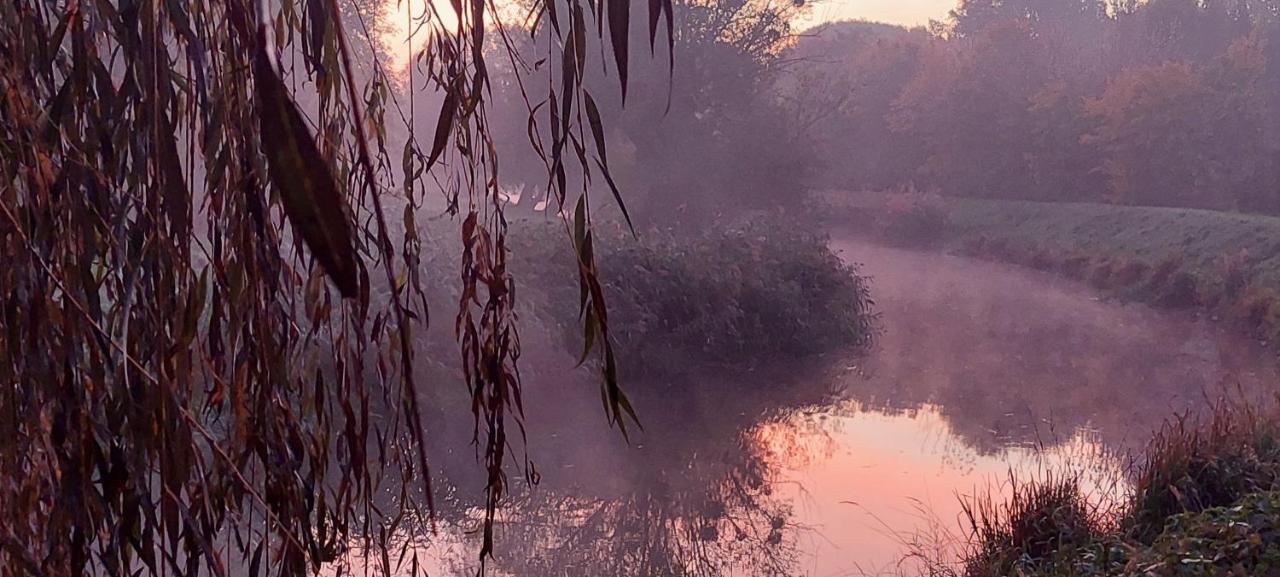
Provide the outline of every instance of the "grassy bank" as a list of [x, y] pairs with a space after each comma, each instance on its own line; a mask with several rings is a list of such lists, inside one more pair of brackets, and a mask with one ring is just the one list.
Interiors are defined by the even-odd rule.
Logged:
[[1200, 210], [1073, 203], [1050, 203], [948, 198], [913, 193], [907, 194], [831, 194], [832, 226], [852, 228], [878, 240], [894, 244], [924, 246], [1051, 271], [1086, 282], [1112, 295], [1161, 307], [1197, 309], [1230, 321], [1263, 340], [1280, 340], [1280, 218]]
[[1199, 422], [1175, 420], [1154, 437], [1138, 467], [1132, 494], [1120, 508], [1101, 510], [1094, 506], [1077, 480], [1069, 476], [1049, 477], [1015, 486], [1009, 499], [981, 498], [968, 504], [966, 511], [971, 529], [961, 563], [935, 565], [932, 574], [971, 577], [1018, 575], [1029, 577], [1072, 576], [1235, 576], [1280, 574], [1280, 449], [1275, 414], [1260, 414], [1244, 405], [1221, 404], [1212, 415]]

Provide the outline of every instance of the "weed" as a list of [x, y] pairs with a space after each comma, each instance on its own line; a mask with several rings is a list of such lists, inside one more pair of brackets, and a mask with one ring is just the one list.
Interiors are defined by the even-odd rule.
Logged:
[[1102, 533], [1102, 522], [1096, 513], [1096, 509], [1081, 490], [1078, 478], [1074, 475], [1048, 476], [1038, 480], [1020, 481], [1010, 475], [1010, 492], [1007, 498], [989, 493], [964, 503], [963, 513], [971, 531], [970, 548], [965, 557], [963, 574], [969, 577], [981, 577], [1013, 574], [1021, 568], [1036, 567], [1066, 553], [1093, 543]]
[[1165, 520], [1178, 513], [1202, 511], [1209, 508], [1229, 505], [1250, 493], [1275, 488], [1280, 478], [1280, 447], [1276, 443], [1278, 430], [1273, 422], [1262, 418], [1244, 403], [1220, 401], [1205, 420], [1195, 420], [1185, 416], [1169, 422], [1152, 440], [1145, 453], [1145, 459], [1135, 483], [1134, 501], [1123, 523], [1131, 536], [1143, 542], [1151, 542], [1164, 528]]

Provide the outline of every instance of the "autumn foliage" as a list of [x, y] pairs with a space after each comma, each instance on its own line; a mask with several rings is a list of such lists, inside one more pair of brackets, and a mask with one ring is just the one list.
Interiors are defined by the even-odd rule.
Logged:
[[814, 95], [801, 102], [830, 111], [825, 121], [814, 125], [831, 187], [881, 190], [909, 183], [950, 195], [1013, 199], [1102, 202], [1280, 213], [1280, 9], [1270, 0], [1110, 2], [1102, 0], [966, 0], [946, 20], [926, 29], [909, 30], [864, 23], [832, 24], [797, 43], [795, 57], [811, 61], [808, 94], [848, 94], [837, 102], [824, 102]]

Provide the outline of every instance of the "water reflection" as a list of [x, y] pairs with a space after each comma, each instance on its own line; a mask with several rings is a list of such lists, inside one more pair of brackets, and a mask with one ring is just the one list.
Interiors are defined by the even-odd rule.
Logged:
[[933, 404], [895, 412], [879, 412], [853, 400], [813, 411], [797, 413], [785, 419], [758, 427], [757, 434], [769, 449], [768, 460], [777, 468], [777, 495], [794, 503], [795, 525], [806, 528], [797, 534], [797, 545], [804, 554], [796, 574], [821, 576], [844, 575], [910, 574], [915, 564], [905, 556], [917, 548], [936, 558], [954, 558], [964, 531], [960, 500], [1006, 488], [1010, 474], [1022, 479], [1050, 473], [1079, 475], [1087, 492], [1100, 502], [1111, 502], [1124, 495], [1123, 460], [1111, 455], [1091, 432], [1079, 431], [1051, 446], [1006, 448], [998, 451], [979, 451], [954, 434], [942, 410]]
[[1184, 313], [1157, 311], [1141, 305], [1105, 301], [1084, 285], [1021, 269], [972, 259], [872, 246], [849, 241], [832, 243], [847, 259], [864, 263], [863, 270], [873, 277], [873, 287], [886, 329], [866, 368], [869, 380], [844, 383], [852, 396], [882, 408], [910, 408], [925, 403], [936, 405], [958, 435], [983, 451], [996, 451], [1007, 445], [1070, 437], [1078, 428], [1095, 428], [1112, 447], [1138, 448], [1168, 416], [1205, 407], [1207, 400], [1229, 392], [1251, 400], [1273, 394], [1271, 385], [1280, 377], [1272, 353], [1228, 327]]
[[688, 382], [648, 383], [631, 387], [632, 401], [644, 418], [645, 430], [628, 446], [609, 430], [594, 430], [573, 419], [538, 419], [529, 430], [540, 430], [551, 443], [540, 448], [538, 440], [531, 440], [546, 470], [541, 485], [509, 503], [497, 532], [498, 567], [513, 574], [570, 576], [731, 575], [776, 576], [792, 574], [800, 558], [790, 500], [777, 496], [778, 465], [766, 457], [770, 449], [755, 432], [756, 424], [775, 421], [796, 407], [822, 404], [832, 397], [832, 377], [825, 360], [814, 364], [824, 369], [759, 371], [748, 375], [702, 375]]
[[[589, 379], [567, 380], [573, 358], [527, 362], [529, 451], [543, 478], [539, 487], [520, 492], [506, 504], [497, 533], [497, 574], [540, 576], [613, 575], [843, 575], [912, 573], [911, 560], [902, 558], [915, 547], [943, 557], [956, 554], [961, 498], [1005, 486], [1010, 474], [1023, 477], [1052, 471], [1076, 473], [1096, 501], [1121, 498], [1125, 492], [1123, 452], [1137, 447], [1171, 414], [1200, 408], [1228, 387], [1244, 398], [1264, 396], [1278, 376], [1271, 352], [1205, 319], [1105, 301], [1084, 286], [993, 263], [839, 242], [833, 245], [870, 275], [885, 331], [870, 358], [834, 357], [742, 375], [691, 374], [668, 382], [633, 384], [628, 388], [646, 427], [626, 443], [598, 417]], [[432, 574], [467, 574], [473, 570], [475, 511], [462, 501], [454, 518], [461, 555]], [[476, 495], [473, 456], [442, 451], [459, 495]], [[441, 446], [461, 446], [446, 429]]]

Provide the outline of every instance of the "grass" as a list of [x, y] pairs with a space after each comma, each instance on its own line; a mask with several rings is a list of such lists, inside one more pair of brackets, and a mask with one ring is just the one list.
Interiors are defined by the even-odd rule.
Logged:
[[1123, 522], [1129, 537], [1150, 543], [1162, 533], [1168, 519], [1179, 513], [1196, 512], [1231, 505], [1249, 494], [1280, 488], [1280, 446], [1277, 442], [1279, 432], [1274, 421], [1261, 417], [1247, 405], [1220, 403], [1205, 420], [1192, 422], [1184, 418], [1171, 422], [1152, 439], [1135, 483], [1134, 502]]
[[1164, 308], [1193, 309], [1231, 321], [1258, 338], [1272, 343], [1280, 339], [1280, 218], [1192, 209], [950, 198], [911, 193], [875, 194], [834, 194], [825, 199], [837, 208], [839, 226], [857, 229], [883, 242], [901, 245], [928, 245], [967, 255], [1017, 264], [1058, 273], [1090, 284], [1111, 295]]
[[954, 235], [962, 242], [975, 241], [984, 237], [1034, 249], [1086, 254], [1154, 265], [1164, 262], [1178, 262], [1181, 269], [1199, 278], [1212, 278], [1222, 272], [1224, 255], [1245, 255], [1250, 274], [1263, 284], [1280, 287], [1280, 218], [1202, 210], [1073, 203], [1047, 203], [966, 199], [948, 199], [946, 203]]
[[1049, 476], [1030, 482], [1011, 481], [1011, 492], [1005, 497], [987, 496], [964, 503], [964, 515], [968, 521], [971, 536], [963, 564], [963, 575], [1005, 575], [1018, 573], [1042, 560], [1071, 556], [1078, 550], [1090, 547], [1103, 536], [1106, 519], [1086, 496], [1075, 476]]
[[946, 577], [980, 577], [1014, 575], [1029, 577], [1103, 576], [1280, 575], [1280, 426], [1272, 413], [1263, 414], [1241, 402], [1220, 402], [1205, 419], [1175, 418], [1153, 438], [1136, 470], [1131, 495], [1116, 509], [1099, 507], [1085, 492], [1077, 475], [1048, 475], [1012, 484], [1012, 492], [985, 494], [964, 504], [969, 529], [959, 562], [932, 562], [926, 573]]

